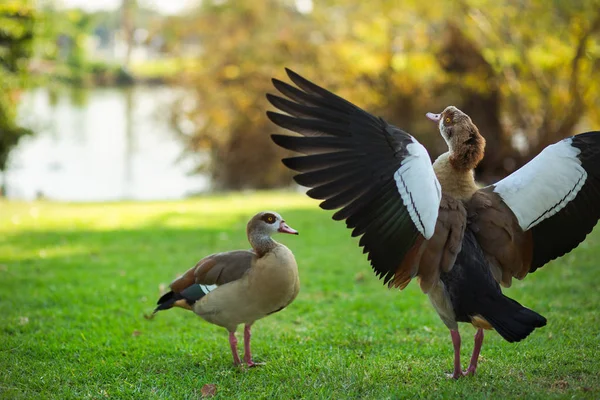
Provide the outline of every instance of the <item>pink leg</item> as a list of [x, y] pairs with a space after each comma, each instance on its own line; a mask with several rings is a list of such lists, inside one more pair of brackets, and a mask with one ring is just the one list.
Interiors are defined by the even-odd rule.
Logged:
[[457, 379], [463, 376], [462, 369], [460, 362], [460, 356], [461, 340], [460, 335], [458, 330], [450, 330], [452, 340], [454, 349], [454, 369], [453, 374], [449, 375], [452, 379]]
[[229, 341], [234, 361], [234, 365], [237, 366], [241, 365], [241, 361], [238, 354], [237, 349], [237, 344], [238, 342], [234, 332], [229, 332]]
[[465, 375], [474, 375], [477, 367], [478, 358], [479, 356], [483, 341], [484, 335], [483, 329], [479, 329], [475, 335], [475, 342], [473, 351], [469, 367], [466, 372], [465, 370]]
[[244, 360], [248, 366], [248, 367], [252, 367], [256, 365], [252, 360], [251, 350], [250, 346], [251, 334], [251, 325], [245, 325], [244, 330]]

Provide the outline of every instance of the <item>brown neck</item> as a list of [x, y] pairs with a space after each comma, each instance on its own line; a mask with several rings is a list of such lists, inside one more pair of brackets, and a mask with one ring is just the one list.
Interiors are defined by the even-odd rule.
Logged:
[[462, 128], [463, 134], [461, 135], [466, 136], [466, 140], [458, 142], [454, 141], [450, 147], [449, 161], [452, 167], [457, 171], [472, 171], [480, 163], [484, 156], [485, 140], [480, 134], [477, 128], [472, 124], [468, 124]]
[[459, 169], [454, 167], [454, 165], [452, 153], [448, 152], [439, 156], [433, 164], [433, 168], [442, 188], [442, 192], [460, 200], [468, 200], [479, 188], [476, 184], [474, 178], [474, 174], [472, 169]]
[[253, 249], [259, 257], [263, 256], [268, 252], [275, 248], [278, 243], [272, 239], [269, 235], [262, 233], [258, 232], [254, 232], [248, 235], [248, 239]]

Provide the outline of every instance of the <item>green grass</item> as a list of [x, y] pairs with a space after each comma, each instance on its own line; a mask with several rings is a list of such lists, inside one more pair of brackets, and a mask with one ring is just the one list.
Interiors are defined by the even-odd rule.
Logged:
[[[261, 194], [201, 198], [178, 202], [91, 204], [16, 203], [0, 201], [0, 398], [81, 398], [198, 399], [204, 384], [216, 384], [218, 398], [499, 398], [600, 398], [600, 266], [600, 235], [598, 229], [575, 251], [514, 285], [507, 294], [548, 317], [548, 325], [518, 344], [505, 343], [495, 332], [486, 335], [478, 376], [453, 382], [443, 376], [453, 365], [450, 335], [414, 282], [405, 291], [387, 290], [370, 270], [365, 257], [342, 223], [332, 222], [329, 214], [301, 194]], [[145, 319], [165, 285], [203, 256], [213, 252], [248, 247], [244, 232], [246, 220], [254, 213], [266, 209], [278, 210], [301, 235], [277, 237], [294, 251], [299, 265], [302, 287], [297, 300], [282, 312], [257, 322], [254, 327], [253, 346], [256, 361], [266, 361], [266, 366], [249, 370], [233, 368], [225, 330], [207, 323], [191, 313], [178, 309], [158, 314], [153, 320]], [[472, 348], [473, 327], [462, 325], [464, 364]]]

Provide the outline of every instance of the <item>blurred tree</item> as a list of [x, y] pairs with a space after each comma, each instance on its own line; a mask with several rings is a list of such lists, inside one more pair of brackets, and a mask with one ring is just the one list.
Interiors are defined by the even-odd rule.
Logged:
[[587, 111], [596, 107], [600, 99], [600, 70], [598, 66], [600, 59], [600, 2], [596, 0], [585, 0], [569, 2], [553, 1], [549, 3], [534, 1], [507, 3], [474, 0], [461, 3], [465, 17], [464, 31], [479, 47], [481, 56], [496, 74], [488, 76], [488, 86], [498, 88], [501, 94], [502, 124], [508, 138], [521, 139], [520, 156], [513, 158], [516, 167], [532, 158], [548, 145], [574, 133], [577, 126], [583, 119]]
[[[273, 76], [284, 79], [283, 67], [288, 66], [327, 87], [404, 127], [411, 127], [415, 108], [425, 114], [426, 99], [430, 99], [425, 83], [438, 79], [436, 72], [441, 71], [433, 54], [425, 54], [422, 43], [415, 52], [400, 58], [396, 53], [405, 46], [414, 45], [427, 34], [423, 28], [417, 38], [398, 39], [400, 34], [390, 16], [395, 8], [387, 1], [377, 0], [364, 5], [348, 5], [344, 2], [319, 2], [314, 4], [314, 9], [301, 11], [295, 0], [264, 0], [245, 4], [230, 2], [204, 2], [198, 14], [169, 25], [172, 33], [175, 26], [179, 35], [198, 34], [201, 45], [200, 68], [193, 80], [184, 84], [193, 87], [196, 94], [193, 100], [183, 99], [175, 108], [173, 120], [193, 150], [208, 150], [211, 154], [209, 165], [201, 166], [210, 172], [217, 189], [262, 188], [278, 186], [289, 183], [289, 173], [278, 160], [286, 154], [271, 143], [268, 135], [276, 129], [264, 116], [267, 105], [263, 94], [274, 91], [270, 81]], [[422, 116], [415, 125], [436, 131]], [[398, 9], [394, 17], [401, 18], [403, 13]], [[370, 18], [358, 17], [364, 13]]]
[[503, 177], [514, 169], [515, 163], [510, 164], [506, 161], [513, 151], [509, 136], [502, 127], [501, 120], [501, 99], [500, 85], [495, 71], [488, 61], [483, 57], [481, 50], [454, 22], [447, 22], [440, 48], [437, 52], [438, 61], [449, 79], [441, 88], [441, 92], [453, 93], [457, 99], [451, 102], [470, 115], [486, 138], [487, 153], [477, 169], [478, 179], [488, 182]]
[[11, 1], [0, 4], [0, 171], [5, 170], [10, 150], [18, 143], [19, 139], [30, 132], [16, 123], [16, 115], [18, 100], [22, 90], [26, 86], [28, 73], [27, 74], [28, 62], [31, 55], [34, 32], [35, 13], [32, 7], [20, 1]]
[[594, 108], [600, 101], [600, 52], [598, 38], [600, 31], [600, 2], [596, 0], [544, 3], [536, 1], [526, 1], [515, 3], [484, 0], [464, 0], [460, 2], [433, 1], [429, 2], [405, 1], [400, 8], [396, 2], [377, 0], [366, 3], [351, 4], [338, 0], [319, 1], [315, 9], [324, 8], [321, 14], [337, 40], [328, 40], [326, 44], [354, 62], [339, 62], [339, 69], [347, 68], [361, 74], [371, 83], [371, 88], [350, 87], [351, 92], [364, 91], [361, 101], [371, 99], [371, 109], [377, 110], [388, 119], [414, 134], [430, 149], [433, 157], [446, 148], [440, 140], [424, 134], [431, 131], [423, 122], [422, 114], [427, 108], [438, 111], [447, 105], [454, 104], [472, 116], [486, 137], [488, 144], [486, 157], [478, 169], [478, 178], [487, 182], [499, 179], [525, 163], [549, 144], [573, 133], [588, 111], [591, 118], [596, 114]]
[[188, 83], [196, 91], [195, 102], [181, 102], [173, 119], [184, 131], [192, 149], [209, 149], [213, 157], [210, 172], [220, 188], [269, 187], [287, 182], [288, 177], [278, 161], [282, 154], [269, 142], [268, 135], [273, 129], [265, 118], [263, 93], [271, 91], [270, 76], [282, 76], [282, 66], [288, 66], [412, 133], [429, 148], [434, 159], [445, 147], [434, 126], [423, 117], [426, 111], [440, 111], [449, 104], [454, 104], [472, 116], [488, 141], [487, 157], [478, 170], [478, 178], [487, 182], [500, 178], [526, 162], [548, 144], [573, 133], [588, 111], [590, 117], [600, 119], [597, 110], [600, 99], [600, 46], [597, 38], [600, 28], [600, 9], [598, 0], [547, 3], [531, 0], [516, 2], [496, 2], [489, 0], [464, 0], [457, 2], [407, 0], [399, 3], [386, 0], [350, 3], [342, 0], [320, 0], [309, 10], [299, 13], [296, 0], [262, 0], [243, 5], [236, 2], [206, 1], [198, 14], [179, 22], [170, 32], [176, 36], [197, 33], [203, 49], [196, 78]]
[[135, 19], [136, 5], [136, 0], [122, 0], [121, 11], [121, 30], [123, 34], [126, 47], [126, 52], [124, 62], [124, 67], [129, 67], [130, 64], [131, 54], [134, 44]]
[[296, 9], [293, 1], [266, 0], [253, 2], [204, 2], [199, 13], [180, 22], [179, 29], [185, 31], [192, 26], [197, 30], [202, 48], [200, 59], [201, 67], [188, 85], [193, 85], [195, 93], [194, 102], [190, 108], [190, 99], [181, 102], [173, 115], [173, 121], [187, 140], [191, 149], [210, 152], [210, 165], [206, 166], [212, 176], [215, 189], [265, 188], [284, 185], [289, 182], [290, 175], [279, 161], [284, 153], [270, 142], [269, 133], [275, 129], [265, 116], [266, 105], [265, 93], [271, 90], [270, 78], [282, 74], [284, 66], [309, 67], [316, 66], [316, 45], [312, 42], [309, 20]]
[[89, 72], [92, 66], [89, 60], [87, 41], [93, 26], [93, 16], [77, 9], [60, 10], [55, 8], [53, 2], [41, 2], [36, 8], [36, 21], [34, 34], [33, 51], [35, 55], [32, 65], [32, 71], [35, 75], [37, 84], [54, 85], [56, 81], [65, 82], [79, 86], [90, 82]]
[[451, 13], [452, 6], [447, 2], [434, 0], [435, 6], [412, 0], [403, 1], [401, 8], [396, 2], [385, 0], [349, 3], [341, 0], [326, 0], [315, 4], [313, 16], [324, 35], [321, 54], [329, 55], [320, 59], [320, 67], [324, 64], [334, 73], [332, 89], [339, 86], [338, 92], [343, 96], [358, 103], [369, 111], [384, 117], [389, 121], [417, 136], [432, 152], [434, 158], [443, 150], [444, 144], [433, 125], [423, 115], [428, 111], [434, 111], [444, 106], [445, 102], [438, 98], [435, 89], [445, 83], [446, 78], [432, 50], [445, 15]]

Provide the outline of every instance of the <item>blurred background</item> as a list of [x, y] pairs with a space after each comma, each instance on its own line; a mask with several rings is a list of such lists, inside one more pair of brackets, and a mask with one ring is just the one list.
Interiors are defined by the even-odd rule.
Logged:
[[267, 92], [273, 92], [270, 78], [284, 79], [286, 66], [410, 132], [436, 156], [446, 148], [434, 125], [424, 118], [426, 111], [439, 112], [450, 103], [469, 113], [487, 140], [487, 155], [478, 170], [478, 180], [489, 184], [520, 167], [547, 145], [569, 135], [600, 128], [600, 0], [557, 1], [437, 0], [422, 1], [262, 0], [244, 1], [212, 0], [3, 0], [0, 4], [0, 179], [2, 195], [12, 199], [45, 199], [68, 201], [100, 201], [130, 199], [171, 199], [218, 191], [291, 187], [290, 173], [278, 161], [286, 154], [270, 142], [269, 135], [277, 129], [265, 118]]

